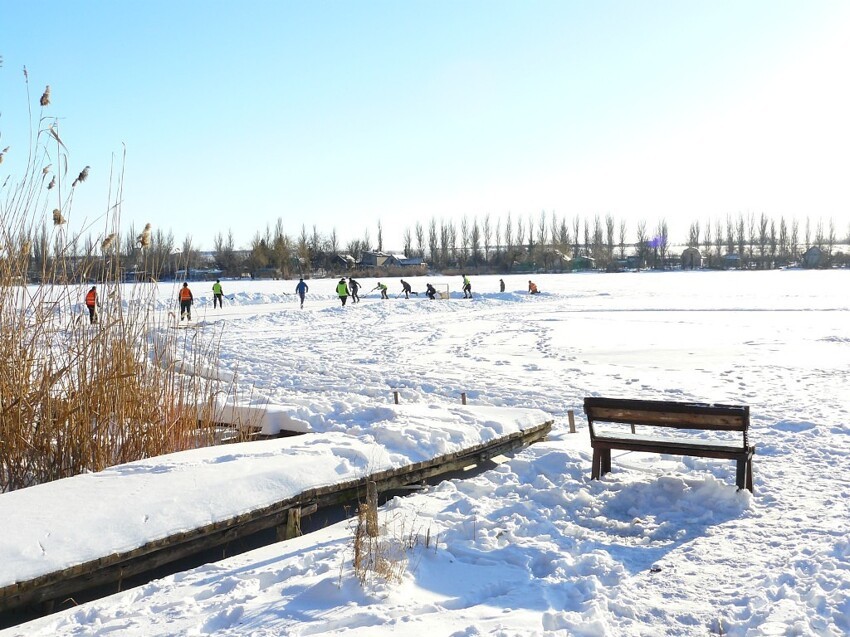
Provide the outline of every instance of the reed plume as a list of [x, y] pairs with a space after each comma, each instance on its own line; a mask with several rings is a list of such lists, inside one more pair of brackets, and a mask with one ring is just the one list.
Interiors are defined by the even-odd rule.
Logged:
[[42, 107], [48, 106], [50, 103], [50, 87], [51, 86], [47, 85], [43, 94], [40, 99], [40, 103]]
[[101, 245], [101, 249], [105, 254], [113, 244], [116, 238], [116, 233], [111, 233], [104, 239]]
[[147, 223], [144, 228], [142, 233], [137, 237], [137, 242], [141, 248], [146, 248], [150, 247], [151, 243], [151, 224]]
[[61, 213], [60, 209], [54, 209], [52, 216], [54, 225], [57, 226], [66, 223], [66, 220]]
[[86, 166], [79, 174], [72, 184], [72, 187], [75, 187], [79, 183], [84, 182], [87, 178], [90, 170], [90, 166]]

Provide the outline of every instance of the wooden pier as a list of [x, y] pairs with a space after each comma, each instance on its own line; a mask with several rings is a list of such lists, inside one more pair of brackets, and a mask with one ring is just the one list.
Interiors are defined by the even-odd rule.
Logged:
[[[268, 505], [191, 529], [172, 533], [129, 549], [117, 551], [64, 568], [43, 573], [0, 587], [0, 613], [24, 607], [66, 599], [78, 592], [105, 585], [120, 584], [124, 578], [143, 573], [164, 565], [263, 530], [275, 528], [279, 539], [286, 539], [300, 534], [300, 518], [328, 506], [365, 498], [368, 483], [374, 483], [379, 491], [383, 492], [418, 483], [430, 478], [485, 462], [496, 456], [514, 451], [543, 439], [552, 427], [552, 419], [533, 426], [524, 426], [519, 429], [472, 446], [423, 461], [383, 470], [340, 482], [308, 489]], [[26, 520], [7, 520], [15, 524], [26, 524]], [[322, 434], [309, 434], [299, 439]]]

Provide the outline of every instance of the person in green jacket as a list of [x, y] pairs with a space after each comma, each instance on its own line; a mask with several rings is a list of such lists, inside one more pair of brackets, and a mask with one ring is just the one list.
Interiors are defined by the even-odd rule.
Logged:
[[466, 274], [463, 274], [463, 286], [464, 298], [472, 298], [472, 287], [470, 279], [468, 278]]
[[214, 310], [218, 306], [219, 308], [223, 308], [223, 289], [218, 278], [212, 287], [214, 298]]
[[336, 292], [340, 298], [342, 306], [345, 306], [347, 299], [349, 295], [349, 290], [345, 278], [341, 278], [336, 288]]

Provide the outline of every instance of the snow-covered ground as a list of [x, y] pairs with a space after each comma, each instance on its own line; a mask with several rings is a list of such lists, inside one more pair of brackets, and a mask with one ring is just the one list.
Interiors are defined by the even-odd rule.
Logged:
[[[459, 277], [429, 280], [451, 284], [452, 300], [392, 299], [401, 289], [397, 279], [389, 280], [391, 300], [381, 301], [374, 292], [355, 306], [340, 307], [333, 293], [335, 280], [313, 281], [303, 311], [294, 300], [295, 281], [223, 282], [229, 298], [224, 310], [213, 310], [207, 283], [191, 285], [199, 299], [193, 317], [221, 340], [221, 367], [318, 432], [364, 433], [397, 389], [403, 403], [456, 404], [464, 391], [472, 404], [537, 408], [556, 416], [552, 436], [474, 478], [446, 482], [413, 496], [390, 501], [379, 514], [389, 539], [407, 547], [402, 581], [359, 583], [352, 569], [352, 531], [350, 522], [173, 576], [3, 632], [18, 635], [389, 635], [777, 635], [845, 635], [850, 633], [850, 479], [846, 470], [850, 456], [850, 270], [539, 275], [533, 277], [543, 294], [526, 295], [528, 276], [504, 276], [507, 292], [498, 293], [498, 277], [473, 277], [474, 300], [459, 299]], [[580, 414], [585, 395], [719, 402], [751, 405], [755, 495], [735, 491], [733, 462], [615, 452], [612, 474], [591, 482], [588, 433]], [[577, 410], [579, 433], [568, 434], [566, 410]], [[163, 309], [177, 289], [162, 285]], [[410, 448], [421, 433], [391, 443]], [[424, 289], [424, 278], [411, 278], [414, 290]], [[212, 482], [209, 497], [223, 488]], [[365, 279], [364, 293], [376, 284]]]

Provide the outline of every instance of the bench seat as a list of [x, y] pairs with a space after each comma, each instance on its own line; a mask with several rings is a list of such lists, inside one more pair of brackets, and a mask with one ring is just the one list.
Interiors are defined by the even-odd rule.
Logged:
[[[696, 403], [680, 403], [664, 401], [644, 401], [590, 397], [585, 399], [585, 411], [588, 418], [593, 458], [591, 478], [596, 479], [611, 471], [611, 450], [617, 450], [735, 460], [737, 464], [736, 480], [738, 488], [753, 491], [752, 464], [755, 446], [749, 444], [747, 433], [749, 422], [749, 409], [745, 406], [731, 406]], [[635, 424], [647, 428], [666, 428], [723, 432], [724, 439], [697, 438], [659, 435], [650, 432], [635, 433]], [[621, 426], [631, 424], [632, 432], [618, 431], [596, 431], [594, 424], [599, 422], [610, 423]]]

